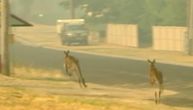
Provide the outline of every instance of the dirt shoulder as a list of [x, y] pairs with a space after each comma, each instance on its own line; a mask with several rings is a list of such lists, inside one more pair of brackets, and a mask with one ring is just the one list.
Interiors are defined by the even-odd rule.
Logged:
[[[32, 110], [153, 110], [157, 109], [170, 110], [190, 110], [189, 108], [177, 107], [167, 105], [163, 104], [156, 105], [152, 100], [148, 98], [151, 95], [148, 89], [140, 91], [136, 90], [132, 90], [120, 88], [115, 88], [107, 87], [99, 85], [87, 84], [92, 87], [86, 88], [82, 88], [78, 87], [76, 83], [69, 81], [63, 81], [41, 80], [33, 80], [1, 76], [0, 74], [0, 82], [1, 80], [0, 89], [1, 94], [0, 99], [0, 108], [4, 110], [27, 110], [25, 109]], [[171, 92], [166, 95], [176, 94]]]

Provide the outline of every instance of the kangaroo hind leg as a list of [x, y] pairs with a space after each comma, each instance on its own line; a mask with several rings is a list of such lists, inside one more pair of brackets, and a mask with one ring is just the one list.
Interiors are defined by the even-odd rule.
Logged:
[[161, 90], [159, 90], [159, 104], [160, 102], [161, 94]]
[[158, 104], [157, 93], [155, 90], [155, 103]]

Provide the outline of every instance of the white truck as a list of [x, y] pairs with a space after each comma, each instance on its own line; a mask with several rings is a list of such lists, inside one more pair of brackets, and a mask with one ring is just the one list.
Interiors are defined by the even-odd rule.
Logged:
[[88, 37], [89, 33], [87, 28], [85, 27], [85, 23], [84, 19], [64, 19], [62, 20], [57, 20], [57, 32], [58, 34], [61, 38], [62, 44], [65, 45], [70, 45], [74, 43], [83, 44], [88, 44]]

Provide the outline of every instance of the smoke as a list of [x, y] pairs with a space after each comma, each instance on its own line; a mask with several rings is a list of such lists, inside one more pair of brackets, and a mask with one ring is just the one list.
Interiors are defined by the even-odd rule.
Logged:
[[33, 9], [31, 7], [33, 6], [34, 0], [10, 0], [11, 8], [11, 12], [16, 14], [22, 17], [23, 18], [28, 18], [29, 17], [31, 13], [31, 9]]

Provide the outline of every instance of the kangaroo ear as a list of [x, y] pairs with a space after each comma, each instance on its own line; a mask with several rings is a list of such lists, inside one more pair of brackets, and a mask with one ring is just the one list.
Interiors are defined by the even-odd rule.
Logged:
[[147, 58], [147, 62], [151, 63], [152, 62], [148, 59]]
[[63, 52], [65, 53], [63, 54], [68, 55], [70, 51], [68, 50]]
[[156, 63], [156, 61], [157, 60], [153, 59], [153, 63]]
[[67, 53], [70, 53], [69, 49], [68, 51], [67, 49]]
[[68, 50], [63, 52], [65, 53], [66, 54], [67, 54], [71, 51]]

